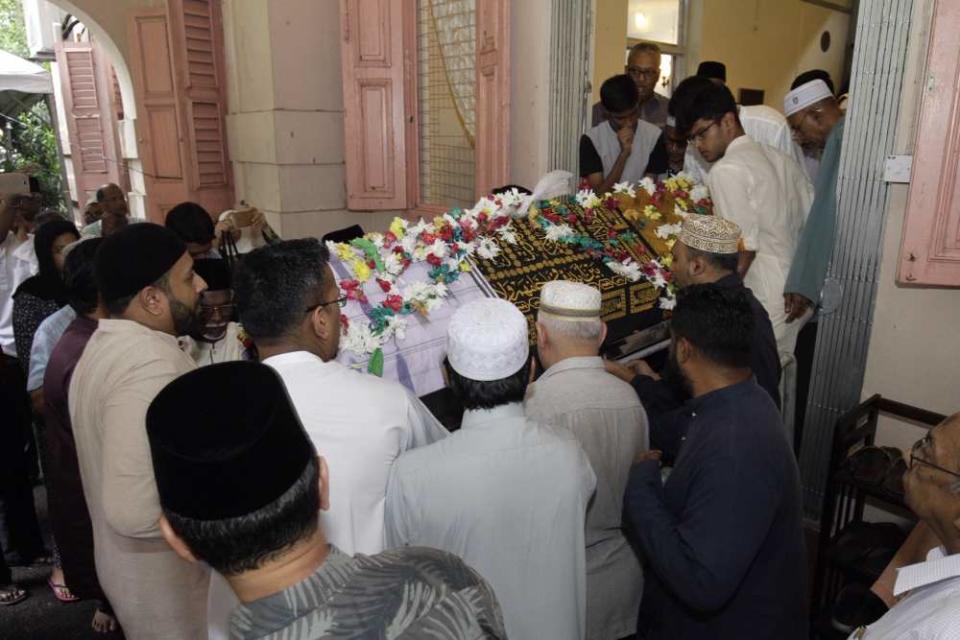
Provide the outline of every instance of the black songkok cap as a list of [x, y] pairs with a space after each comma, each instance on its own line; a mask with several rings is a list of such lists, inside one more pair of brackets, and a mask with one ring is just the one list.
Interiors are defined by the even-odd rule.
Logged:
[[221, 258], [202, 258], [194, 261], [194, 271], [206, 282], [208, 291], [216, 291], [230, 289], [232, 288], [232, 276], [230, 268], [226, 261]]
[[245, 516], [275, 501], [294, 485], [316, 453], [300, 422], [279, 376], [268, 366], [256, 362], [238, 361], [205, 366], [181, 376], [166, 386], [151, 403], [146, 416], [146, 425], [160, 502], [163, 508], [185, 517], [205, 521]]
[[187, 250], [185, 244], [170, 231], [161, 226], [150, 223], [137, 223], [128, 226], [105, 238], [97, 252], [95, 263], [95, 275], [98, 287], [107, 304], [132, 295], [155, 282], [168, 272]]
[[714, 61], [704, 61], [699, 64], [696, 75], [702, 77], [718, 79], [725, 82], [726, 80], [726, 67], [722, 62]]

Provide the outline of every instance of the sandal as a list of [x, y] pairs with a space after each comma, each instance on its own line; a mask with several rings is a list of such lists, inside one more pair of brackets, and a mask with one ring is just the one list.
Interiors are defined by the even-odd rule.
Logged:
[[24, 600], [28, 597], [28, 593], [25, 590], [14, 584], [12, 584], [0, 589], [0, 606], [7, 606], [16, 604]]
[[69, 603], [78, 602], [80, 598], [72, 594], [69, 587], [63, 584], [57, 584], [52, 581], [52, 578], [48, 578], [47, 584], [51, 589], [59, 602]]

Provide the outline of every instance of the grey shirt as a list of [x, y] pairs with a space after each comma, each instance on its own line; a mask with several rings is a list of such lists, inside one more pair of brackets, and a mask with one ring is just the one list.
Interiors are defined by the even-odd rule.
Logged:
[[531, 420], [568, 427], [586, 452], [597, 478], [596, 494], [587, 511], [586, 532], [587, 604], [587, 638], [599, 640], [629, 636], [635, 631], [638, 607], [643, 589], [643, 574], [639, 560], [627, 541], [621, 528], [623, 497], [635, 453], [648, 449], [648, 423], [645, 411], [631, 386], [606, 372], [601, 357], [577, 357], [566, 359], [551, 366], [527, 392], [526, 413]]
[[455, 556], [434, 549], [410, 548], [386, 551], [373, 556], [357, 555], [352, 558], [332, 546], [323, 564], [305, 580], [278, 593], [238, 607], [231, 617], [231, 637], [240, 640], [308, 640], [360, 638], [477, 640], [506, 638], [501, 614], [494, 593], [480, 575]]
[[385, 524], [389, 548], [409, 544], [436, 547], [460, 556], [490, 582], [502, 606], [506, 628], [511, 640], [572, 640], [583, 638], [585, 626], [585, 511], [597, 483], [585, 453], [568, 430], [542, 425], [527, 419], [519, 402], [488, 410], [466, 411], [459, 431], [431, 445], [403, 453], [394, 464], [388, 484]]

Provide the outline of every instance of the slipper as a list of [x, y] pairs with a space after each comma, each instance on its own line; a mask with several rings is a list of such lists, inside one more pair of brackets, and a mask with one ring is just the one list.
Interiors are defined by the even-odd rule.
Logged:
[[0, 589], [0, 606], [7, 606], [16, 604], [24, 600], [28, 597], [28, 593], [23, 589], [16, 585], [10, 585]]
[[47, 583], [58, 600], [65, 603], [71, 603], [79, 601], [79, 597], [73, 595], [67, 586], [63, 584], [55, 584], [49, 577]]

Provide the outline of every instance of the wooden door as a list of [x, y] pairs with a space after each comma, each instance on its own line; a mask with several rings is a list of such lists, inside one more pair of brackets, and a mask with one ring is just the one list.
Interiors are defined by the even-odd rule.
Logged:
[[121, 183], [120, 159], [111, 104], [110, 66], [98, 48], [91, 42], [68, 42], [56, 43], [55, 52], [59, 68], [70, 147], [71, 156], [80, 207], [94, 199], [96, 190], [102, 185], [109, 182]]
[[509, 2], [505, 0], [477, 0], [477, 94], [476, 171], [476, 192], [478, 196], [489, 194], [494, 188], [507, 184], [509, 174], [510, 106]]

